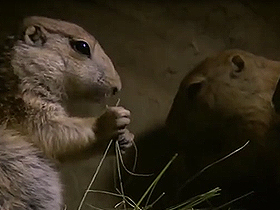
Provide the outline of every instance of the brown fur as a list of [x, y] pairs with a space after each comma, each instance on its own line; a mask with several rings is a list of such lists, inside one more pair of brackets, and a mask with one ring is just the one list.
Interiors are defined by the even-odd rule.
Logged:
[[[199, 183], [202, 188], [220, 186], [224, 191], [224, 195], [232, 199], [250, 191], [255, 191], [255, 198], [247, 207], [251, 209], [261, 209], [276, 202], [275, 197], [280, 193], [279, 182], [279, 132], [277, 128], [278, 116], [275, 112], [272, 100], [280, 74], [280, 62], [269, 60], [241, 50], [229, 50], [212, 57], [208, 58], [200, 64], [183, 79], [167, 119], [167, 126], [178, 138], [184, 162], [184, 168], [179, 176], [181, 180], [180, 193], [186, 196], [192, 187]], [[250, 139], [249, 145], [243, 150], [232, 157], [206, 171], [202, 176], [193, 181], [193, 185], [185, 184], [187, 178], [209, 164], [219, 159], [245, 144]]]
[[[112, 138], [120, 140], [121, 146], [124, 149], [130, 146], [133, 136], [125, 127], [130, 123], [129, 111], [121, 107], [109, 107], [104, 114], [97, 118], [90, 117], [86, 118], [71, 117], [64, 106], [69, 99], [73, 100], [88, 99], [94, 101], [99, 101], [121, 89], [120, 79], [111, 61], [93, 36], [77, 25], [63, 21], [40, 17], [29, 17], [24, 20], [20, 34], [9, 38], [10, 42], [4, 46], [0, 61], [0, 122], [1, 127], [0, 138], [0, 184], [0, 208], [7, 210], [17, 209], [44, 210], [60, 209], [62, 205], [61, 187], [58, 175], [51, 163], [53, 159], [59, 159], [71, 154], [77, 154], [89, 148], [102, 148]], [[85, 53], [72, 44], [81, 41], [88, 44], [90, 50]]]
[[[129, 177], [126, 181], [126, 191], [133, 199], [138, 200], [151, 183], [175, 153], [179, 153], [177, 158], [166, 172], [153, 193], [151, 202], [156, 199], [162, 192], [166, 193], [164, 197], [154, 205], [154, 209], [164, 209], [187, 200], [192, 197], [218, 187], [222, 188], [221, 195], [196, 207], [202, 209], [210, 207], [209, 202], [215, 207], [219, 206], [254, 190], [254, 194], [244, 198], [224, 208], [261, 210], [269, 208], [276, 209], [280, 206], [278, 200], [280, 193], [279, 179], [280, 175], [280, 166], [279, 117], [274, 108], [276, 104], [279, 108], [279, 91], [274, 92], [280, 76], [280, 62], [274, 61], [240, 50], [227, 50], [204, 60], [195, 68], [185, 76], [181, 83], [166, 121], [166, 125], [143, 135], [137, 138], [138, 154], [139, 160], [137, 166], [137, 173], [154, 173], [154, 177], [146, 178]], [[209, 168], [193, 180], [192, 177], [208, 165], [218, 160], [244, 145], [250, 139], [250, 143], [242, 150], [225, 160]], [[128, 162], [132, 159], [128, 156]]]
[[[205, 119], [209, 115], [199, 114], [199, 111], [206, 112], [216, 113], [224, 118], [240, 118], [246, 131], [255, 133], [259, 137], [263, 137], [271, 125], [274, 113], [274, 108], [272, 103], [272, 99], [279, 77], [279, 62], [266, 59], [241, 50], [228, 50], [214, 57], [208, 58], [204, 61], [183, 79], [168, 118], [167, 123], [170, 127], [173, 125], [172, 120], [180, 120], [180, 125], [187, 127], [185, 122], [196, 118], [191, 118], [186, 115], [195, 110], [197, 115], [203, 115]], [[238, 72], [237, 67], [231, 60], [234, 56], [238, 56], [243, 60], [245, 65], [241, 72]], [[188, 93], [192, 84], [201, 84], [201, 89], [196, 93]], [[188, 99], [188, 94], [196, 94], [193, 99]], [[194, 106], [194, 109], [186, 108]], [[239, 123], [237, 127], [242, 127]], [[178, 113], [180, 116], [174, 116]]]

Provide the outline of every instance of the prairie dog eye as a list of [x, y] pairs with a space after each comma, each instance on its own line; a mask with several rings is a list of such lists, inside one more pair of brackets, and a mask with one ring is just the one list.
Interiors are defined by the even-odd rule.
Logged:
[[87, 42], [80, 40], [70, 40], [70, 44], [73, 49], [77, 52], [81, 54], [85, 55], [89, 58], [91, 57], [91, 53], [89, 44]]

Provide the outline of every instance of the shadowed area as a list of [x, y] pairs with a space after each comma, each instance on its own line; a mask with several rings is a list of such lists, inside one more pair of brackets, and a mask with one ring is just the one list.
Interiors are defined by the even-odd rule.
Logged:
[[[160, 154], [152, 160], [148, 168], [139, 168], [139, 172], [151, 172], [160, 170], [173, 155], [173, 141], [170, 146], [169, 141], [163, 141], [168, 137], [164, 134], [165, 130], [157, 129], [150, 135], [148, 131], [161, 126], [165, 121], [182, 78], [201, 61], [205, 58], [217, 52], [225, 49], [238, 48], [272, 59], [279, 60], [280, 54], [279, 27], [279, 2], [245, 1], [137, 1], [122, 0], [116, 1], [111, 0], [103, 1], [96, 0], [72, 1], [53, 1], [19, 1], [13, 0], [2, 3], [0, 10], [0, 37], [1, 41], [17, 28], [18, 23], [24, 16], [38, 15], [61, 19], [76, 23], [95, 36], [113, 62], [122, 80], [123, 85], [122, 92], [106, 103], [113, 106], [120, 97], [120, 103], [132, 112], [132, 121], [129, 129], [136, 135], [136, 140], [147, 142], [147, 146], [139, 146], [139, 153]], [[67, 208], [76, 209], [100, 159], [99, 156], [80, 162], [68, 163], [62, 166]], [[108, 157], [94, 185], [94, 189], [114, 190], [114, 181], [115, 157]], [[104, 110], [104, 104], [98, 105], [86, 104], [82, 100], [80, 104], [73, 104], [68, 108], [76, 111], [77, 115], [82, 116], [97, 114]], [[111, 208], [119, 200], [105, 195], [96, 195], [90, 194], [86, 202], [98, 207]], [[199, 85], [194, 85], [190, 91], [193, 95], [199, 89]], [[143, 186], [136, 190], [143, 191], [145, 187]], [[183, 161], [180, 155], [176, 161]], [[86, 205], [83, 209], [92, 209]], [[151, 135], [154, 141], [149, 141]], [[186, 169], [179, 168], [178, 171]], [[143, 180], [146, 184], [150, 182]], [[196, 154], [195, 158], [200, 155]], [[204, 187], [208, 190], [208, 186]]]

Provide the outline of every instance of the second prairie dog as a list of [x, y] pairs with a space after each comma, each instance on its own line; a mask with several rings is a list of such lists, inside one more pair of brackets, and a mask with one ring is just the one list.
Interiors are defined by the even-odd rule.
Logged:
[[[273, 98], [280, 75], [280, 62], [267, 59], [242, 50], [227, 50], [204, 60], [193, 70], [185, 76], [180, 86], [167, 119], [167, 127], [172, 133], [177, 135], [183, 161], [182, 172], [176, 181], [181, 189], [180, 196], [186, 196], [192, 189], [196, 190], [194, 183], [198, 184], [203, 187], [212, 187], [220, 186], [222, 190], [222, 195], [227, 196], [228, 201], [254, 190], [254, 194], [243, 201], [247, 203], [246, 209], [264, 209], [274, 203], [279, 207], [276, 197], [280, 195], [280, 166], [279, 116], [276, 112], [273, 103]], [[186, 183], [187, 178], [193, 175], [208, 165], [231, 153], [245, 144], [249, 139], [250, 143], [246, 147], [233, 156], [210, 168], [190, 183]]]
[[[10, 37], [10, 42], [5, 47], [1, 57], [0, 76], [0, 101], [1, 143], [3, 151], [0, 155], [0, 180], [7, 180], [0, 183], [0, 206], [5, 209], [13, 209], [17, 207], [24, 209], [49, 210], [59, 209], [62, 205], [61, 190], [58, 175], [52, 167], [51, 160], [61, 158], [70, 154], [79, 153], [85, 149], [105, 146], [112, 139], [120, 140], [122, 150], [130, 147], [134, 136], [125, 128], [130, 122], [130, 112], [122, 107], [109, 107], [104, 114], [97, 118], [91, 117], [86, 118], [70, 117], [63, 104], [69, 99], [74, 100], [86, 99], [98, 102], [105, 97], [115, 94], [121, 89], [121, 81], [111, 61], [95, 38], [77, 25], [63, 21], [42, 17], [29, 17], [23, 20], [20, 36]], [[3, 169], [9, 165], [15, 165], [15, 170], [5, 173]], [[13, 185], [9, 185], [9, 179], [14, 179]], [[20, 170], [22, 174], [18, 178], [17, 170]]]
[[[200, 209], [214, 209], [237, 198], [242, 198], [220, 209], [236, 209], [261, 210], [273, 206], [273, 209], [279, 209], [280, 182], [280, 126], [279, 118], [280, 102], [280, 62], [267, 59], [242, 50], [226, 50], [203, 60], [182, 79], [168, 116], [166, 125], [152, 130], [137, 137], [136, 141], [139, 153], [136, 172], [155, 173], [149, 180], [136, 177], [128, 177], [125, 181], [127, 194], [135, 198], [140, 198], [145, 190], [161, 171], [176, 152], [178, 156], [164, 175], [153, 192], [154, 199], [163, 192], [167, 193], [152, 207], [156, 209], [165, 209], [171, 206], [179, 204], [193, 197], [209, 191], [217, 187], [221, 187], [221, 194], [196, 207]], [[210, 167], [208, 166], [223, 158], [244, 145], [250, 140], [242, 150]], [[132, 165], [133, 150], [126, 160]]]
[[[235, 129], [243, 127], [241, 133], [251, 135], [260, 140], [264, 137], [272, 124], [276, 116], [272, 100], [280, 74], [280, 63], [277, 61], [272, 61], [260, 56], [257, 56], [241, 50], [227, 50], [215, 56], [207, 58], [185, 77], [182, 82], [175, 98], [167, 120], [167, 125], [175, 130], [180, 130], [186, 132], [192, 129], [187, 125], [195, 124], [201, 121], [199, 130], [212, 125], [204, 122], [217, 121], [224, 119], [231, 119], [240, 122], [234, 126]], [[258, 142], [261, 144], [266, 142]]]

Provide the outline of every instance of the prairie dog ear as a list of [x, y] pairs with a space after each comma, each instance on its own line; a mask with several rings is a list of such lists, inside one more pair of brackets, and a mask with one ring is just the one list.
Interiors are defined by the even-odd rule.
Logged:
[[244, 60], [240, 57], [242, 56], [236, 55], [232, 57], [231, 60], [232, 65], [233, 69], [231, 73], [231, 77], [236, 77], [244, 70], [245, 64]]
[[196, 98], [200, 92], [205, 81], [205, 78], [201, 77], [198, 77], [193, 80], [194, 81], [189, 82], [188, 86], [186, 91], [188, 100], [192, 101], [192, 100], [196, 99]]
[[31, 45], [42, 46], [46, 41], [46, 35], [44, 34], [44, 30], [40, 27], [39, 26], [31, 25], [26, 28], [24, 32], [24, 40], [27, 44]]

